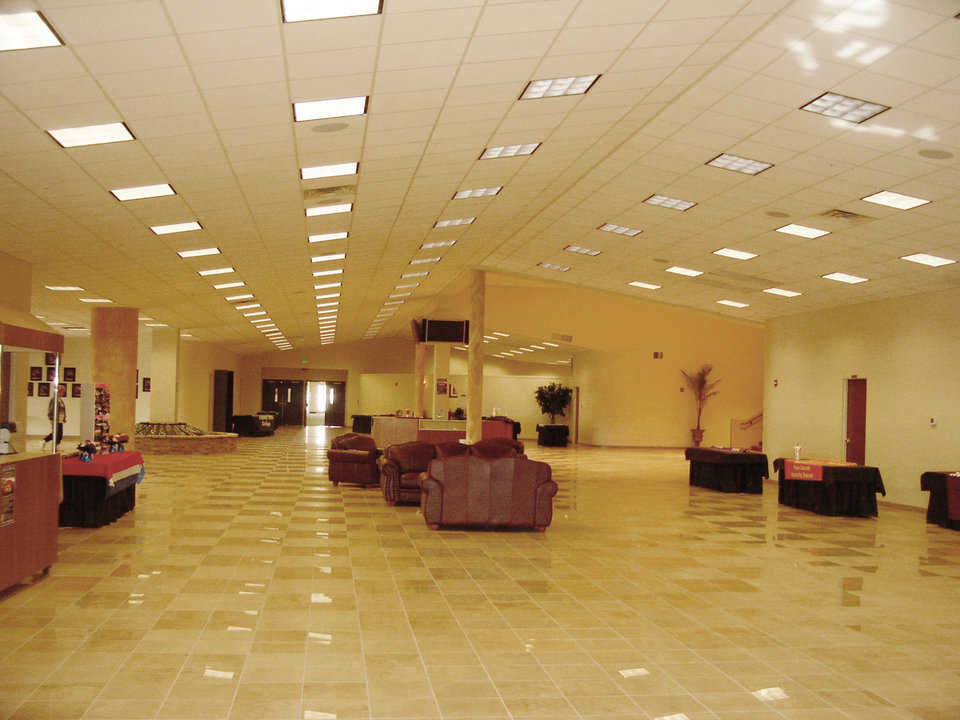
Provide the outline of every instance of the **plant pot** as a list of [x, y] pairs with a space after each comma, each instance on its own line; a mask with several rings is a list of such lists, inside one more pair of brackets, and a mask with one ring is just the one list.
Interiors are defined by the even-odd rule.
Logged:
[[691, 430], [692, 444], [695, 447], [699, 447], [702, 442], [704, 433], [704, 429], [696, 428]]

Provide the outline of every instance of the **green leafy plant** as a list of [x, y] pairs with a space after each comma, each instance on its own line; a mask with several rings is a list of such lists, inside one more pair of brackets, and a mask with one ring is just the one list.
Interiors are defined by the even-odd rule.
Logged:
[[540, 408], [542, 413], [549, 415], [551, 424], [554, 424], [557, 415], [563, 416], [571, 401], [573, 392], [572, 388], [556, 383], [551, 383], [548, 385], [538, 387], [535, 393], [535, 398]]
[[688, 373], [682, 369], [681, 372], [694, 396], [697, 407], [697, 419], [696, 430], [701, 430], [701, 419], [703, 408], [708, 399], [717, 394], [716, 387], [721, 380], [710, 380], [710, 375], [713, 369], [712, 365], [706, 363], [698, 370], [692, 373]]

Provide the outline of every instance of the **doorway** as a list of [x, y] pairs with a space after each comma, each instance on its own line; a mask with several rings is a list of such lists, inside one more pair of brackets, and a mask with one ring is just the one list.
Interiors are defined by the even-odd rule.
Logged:
[[277, 413], [279, 425], [287, 425], [300, 426], [304, 425], [304, 401], [305, 389], [303, 381], [295, 380], [262, 380], [262, 402], [261, 406], [264, 411], [271, 411]]
[[334, 381], [309, 381], [307, 385], [306, 393], [307, 411], [307, 426], [343, 426], [345, 421], [345, 383]]
[[214, 387], [212, 429], [215, 432], [225, 432], [230, 431], [232, 423], [233, 407], [233, 395], [234, 375], [233, 371], [214, 370]]
[[846, 380], [845, 460], [860, 465], [865, 465], [865, 436], [866, 414], [866, 379], [860, 378], [851, 378]]

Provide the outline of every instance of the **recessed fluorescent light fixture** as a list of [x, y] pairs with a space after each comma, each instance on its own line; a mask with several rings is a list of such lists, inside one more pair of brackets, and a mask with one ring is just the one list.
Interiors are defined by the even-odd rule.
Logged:
[[340, 293], [328, 293], [330, 294], [315, 295], [315, 299], [319, 300], [324, 299], [338, 298], [341, 296]]
[[62, 147], [67, 148], [126, 141], [135, 139], [127, 127], [123, 122], [97, 125], [46, 130]]
[[567, 272], [572, 268], [569, 266], [564, 266], [551, 263], [544, 262], [540, 262], [536, 266], [546, 269], [558, 271], [563, 272]]
[[754, 253], [727, 248], [722, 248], [713, 252], [713, 254], [734, 259], [743, 260], [748, 260], [758, 256]]
[[152, 185], [115, 189], [109, 190], [119, 201], [125, 201], [173, 195], [177, 194], [169, 184], [158, 184]]
[[420, 283], [414, 282], [415, 283], [399, 284], [394, 287], [397, 290], [401, 290], [419, 287]]
[[799, 292], [774, 287], [772, 288], [768, 288], [763, 290], [763, 292], [783, 297], [796, 297], [802, 294]]
[[789, 224], [776, 229], [777, 232], [798, 236], [810, 239], [818, 238], [825, 235], [830, 234], [830, 231], [815, 228], [796, 224]]
[[336, 316], [339, 312], [339, 308], [333, 308], [329, 309], [317, 310], [317, 314], [318, 318], [322, 316]]
[[689, 277], [696, 277], [702, 275], [702, 271], [687, 268], [679, 266], [673, 266], [666, 269], [666, 271], [671, 273]]
[[308, 243], [314, 243], [345, 239], [348, 237], [348, 232], [344, 231], [339, 232], [333, 232], [331, 233], [308, 235]]
[[823, 275], [822, 278], [850, 284], [856, 284], [865, 282], [869, 279], [841, 272], [834, 272], [834, 273]]
[[203, 229], [199, 222], [193, 221], [189, 222], [164, 225], [152, 226], [150, 228], [155, 234], [160, 235], [183, 232], [193, 231]]
[[49, 290], [54, 291], [84, 291], [84, 288], [77, 286], [53, 286], [45, 285], [44, 287]]
[[235, 269], [232, 267], [222, 267], [220, 268], [216, 268], [198, 271], [198, 274], [202, 276], [209, 276], [216, 275], [227, 274], [235, 272]]
[[541, 144], [537, 142], [535, 143], [489, 147], [484, 150], [479, 159], [493, 159], [505, 157], [510, 157], [533, 154]]
[[273, 323], [271, 318], [267, 317], [268, 318], [262, 318], [251, 320], [250, 322], [255, 325], [259, 327], [268, 327], [263, 323], [269, 323], [275, 325], [275, 323]]
[[448, 247], [452, 246], [456, 244], [456, 240], [450, 240], [439, 242], [430, 242], [422, 244], [420, 247], [421, 250], [428, 249], [432, 249], [442, 247]]
[[543, 343], [541, 344], [551, 347], [559, 347], [559, 344], [547, 341], [543, 341]]
[[144, 325], [147, 327], [168, 327], [168, 323], [151, 322], [153, 323], [145, 323]]
[[257, 311], [247, 312], [243, 313], [243, 316], [246, 317], [265, 316], [267, 311], [259, 310]]
[[214, 289], [218, 289], [219, 290], [223, 289], [227, 289], [245, 286], [245, 281], [234, 281], [236, 282], [221, 283], [213, 285]]
[[313, 101], [297, 102], [293, 103], [295, 121], [306, 121], [318, 119], [325, 119], [363, 115], [367, 112], [368, 96], [363, 96], [355, 97], [341, 98]]
[[154, 318], [149, 316], [138, 315], [138, 320], [141, 321], [150, 321], [154, 320]]
[[644, 200], [644, 203], [663, 207], [680, 211], [684, 211], [696, 205], [696, 202], [687, 201], [660, 195], [654, 194]]
[[338, 288], [342, 286], [342, 282], [334, 282], [330, 283], [320, 284], [315, 284], [314, 287], [315, 290], [329, 289], [332, 288]]
[[707, 165], [751, 175], [756, 175], [773, 166], [772, 163], [758, 161], [724, 153], [719, 155], [710, 161], [706, 163]]
[[955, 263], [957, 262], [956, 260], [945, 258], [923, 253], [919, 253], [906, 256], [902, 256], [900, 259], [933, 267], [938, 267]]
[[519, 99], [536, 99], [569, 95], [577, 95], [586, 93], [593, 85], [600, 76], [596, 74], [591, 75], [576, 76], [548, 79], [542, 79], [530, 81], [522, 93]]
[[337, 204], [331, 204], [312, 207], [305, 210], [306, 216], [310, 217], [351, 212], [352, 210], [352, 203], [339, 203]]
[[434, 228], [450, 227], [454, 226], [467, 225], [471, 224], [475, 221], [476, 217], [468, 217], [466, 218], [462, 218], [438, 220], [435, 224]]
[[334, 275], [343, 274], [343, 268], [338, 268], [340, 269], [335, 269], [318, 271], [314, 271], [312, 274], [313, 277], [319, 277], [330, 276]]
[[913, 197], [890, 191], [882, 191], [861, 199], [865, 201], [902, 210], [908, 210], [931, 202], [929, 200]]
[[339, 305], [339, 301], [331, 301], [327, 302], [317, 303], [316, 306], [318, 308], [327, 308], [336, 307]]
[[305, 180], [341, 176], [352, 175], [358, 172], [358, 162], [348, 162], [319, 166], [305, 167], [301, 168], [301, 178]]
[[432, 263], [438, 262], [442, 259], [439, 257], [433, 257], [431, 258], [418, 258], [411, 260], [409, 264], [412, 265]]
[[614, 224], [610, 223], [607, 223], [600, 226], [598, 229], [604, 231], [627, 235], [632, 237], [640, 234], [642, 230]]
[[404, 303], [404, 300], [388, 300], [390, 301], [386, 301], [382, 304], [385, 306], [390, 306], [399, 305]]
[[718, 299], [717, 304], [721, 304], [727, 306], [737, 308], [742, 308], [749, 307], [749, 304], [731, 300], [725, 299], [719, 301]]
[[500, 337], [507, 337], [511, 336], [509, 334], [497, 331], [492, 331], [492, 333], [490, 334]]
[[852, 123], [861, 123], [890, 108], [878, 103], [872, 103], [836, 93], [827, 92], [803, 106], [800, 109], [830, 117], [848, 121]]
[[382, 11], [382, 0], [282, 0], [282, 9], [283, 19], [286, 23], [314, 20], [378, 14]]
[[418, 272], [410, 272], [401, 274], [401, 279], [406, 279], [418, 277], [425, 277], [429, 275], [429, 271], [422, 271]]
[[189, 258], [213, 255], [217, 255], [221, 253], [219, 248], [214, 247], [212, 248], [207, 248], [185, 251], [178, 251], [178, 255], [182, 258]]
[[324, 255], [314, 256], [311, 258], [311, 262], [315, 263], [320, 262], [324, 262], [337, 260], [341, 260], [345, 259], [345, 253], [333, 253]]
[[394, 293], [389, 295], [388, 297], [392, 299], [396, 298], [400, 298], [407, 297], [411, 296], [413, 294], [410, 292], [403, 292], [401, 293]]
[[249, 293], [247, 294], [235, 295], [226, 297], [225, 300], [229, 302], [233, 302], [242, 300], [251, 299], [255, 296]]
[[58, 46], [64, 44], [39, 12], [24, 12], [0, 15], [0, 51], [15, 50]]
[[662, 287], [660, 285], [638, 281], [631, 281], [628, 285], [644, 289], [653, 290], [659, 289]]
[[530, 347], [537, 350], [545, 350], [546, 348], [540, 345], [531, 345]]
[[503, 186], [494, 186], [496, 187], [482, 188], [468, 189], [457, 191], [453, 197], [453, 199], [465, 199], [490, 196], [495, 196], [502, 190]]
[[245, 310], [257, 308], [261, 307], [261, 303], [248, 303], [244, 304], [238, 305], [233, 306], [238, 310]]
[[108, 299], [102, 298], [79, 298], [80, 302], [89, 303], [112, 303], [113, 301]]
[[578, 246], [574, 245], [569, 245], [562, 248], [566, 251], [574, 253], [582, 254], [590, 256], [598, 256], [602, 252], [599, 250], [591, 249]]

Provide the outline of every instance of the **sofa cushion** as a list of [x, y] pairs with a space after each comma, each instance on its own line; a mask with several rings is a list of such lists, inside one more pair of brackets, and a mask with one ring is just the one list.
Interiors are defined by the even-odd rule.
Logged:
[[396, 462], [402, 473], [409, 472], [423, 472], [427, 470], [430, 462], [436, 455], [436, 445], [415, 441], [393, 445], [386, 449], [386, 457]]
[[376, 450], [376, 443], [372, 437], [354, 433], [348, 433], [334, 438], [331, 442], [331, 450], [358, 450], [369, 451]]

